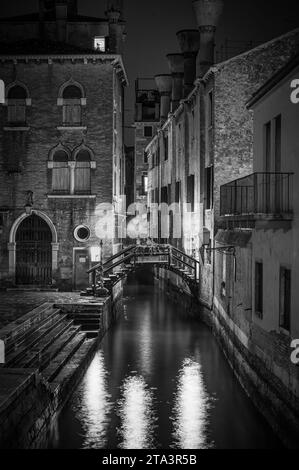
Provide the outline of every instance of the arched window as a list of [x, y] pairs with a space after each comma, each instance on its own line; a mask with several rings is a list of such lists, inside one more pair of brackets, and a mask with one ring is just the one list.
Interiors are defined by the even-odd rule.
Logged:
[[63, 150], [58, 150], [53, 154], [52, 187], [52, 192], [59, 194], [68, 194], [70, 191], [70, 180], [69, 161], [69, 157], [67, 152]]
[[58, 104], [60, 106], [62, 106], [63, 110], [62, 114], [63, 124], [64, 127], [82, 127], [82, 108], [86, 103], [85, 93], [83, 88], [81, 84], [71, 79], [61, 86], [59, 91]]
[[19, 127], [26, 126], [26, 107], [29, 103], [28, 92], [24, 85], [18, 84], [14, 84], [9, 86], [7, 90], [7, 104], [8, 108], [7, 121], [10, 126], [15, 126]]
[[75, 194], [89, 194], [91, 191], [91, 154], [89, 150], [85, 148], [80, 149], [75, 155], [76, 164], [75, 169]]

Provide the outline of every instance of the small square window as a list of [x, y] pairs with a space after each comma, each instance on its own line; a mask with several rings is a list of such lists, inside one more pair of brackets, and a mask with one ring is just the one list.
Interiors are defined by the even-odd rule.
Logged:
[[152, 137], [153, 135], [153, 130], [152, 126], [145, 126], [144, 129], [144, 136], [147, 137]]
[[106, 41], [105, 37], [95, 37], [94, 40], [94, 49], [97, 51], [101, 52], [105, 52], [106, 50]]

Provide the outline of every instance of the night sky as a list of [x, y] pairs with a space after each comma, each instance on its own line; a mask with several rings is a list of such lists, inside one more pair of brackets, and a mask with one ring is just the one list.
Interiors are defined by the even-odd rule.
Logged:
[[[125, 16], [127, 23], [127, 37], [125, 62], [131, 85], [126, 101], [127, 119], [128, 125], [132, 121], [134, 105], [134, 81], [136, 77], [150, 77], [160, 73], [169, 73], [165, 57], [167, 53], [179, 52], [175, 33], [180, 29], [197, 28], [191, 0], [124, 0], [125, 6]], [[299, 9], [298, 0], [225, 0], [225, 8], [221, 23], [217, 32], [217, 49], [224, 43], [225, 39], [247, 41], [264, 42], [299, 26]], [[3, 5], [5, 0], [1, 0], [1, 16], [7, 16], [32, 12], [37, 10], [38, 0], [11, 0]], [[78, 0], [79, 12], [83, 14], [102, 17], [105, 9], [105, 0]]]

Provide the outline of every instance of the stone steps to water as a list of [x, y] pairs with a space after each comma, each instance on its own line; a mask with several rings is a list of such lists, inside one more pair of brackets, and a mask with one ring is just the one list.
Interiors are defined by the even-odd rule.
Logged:
[[50, 347], [45, 350], [43, 354], [39, 363], [39, 370], [41, 371], [47, 368], [50, 364], [53, 359], [60, 354], [63, 350], [77, 335], [81, 334], [81, 326], [72, 325], [69, 329], [53, 342]]
[[50, 363], [42, 372], [43, 377], [49, 382], [52, 382], [58, 375], [62, 369], [66, 366], [68, 362], [74, 355], [87, 338], [85, 333], [78, 333], [74, 338], [67, 343], [60, 353], [50, 360]]
[[73, 326], [73, 320], [64, 320], [56, 327], [51, 331], [43, 338], [32, 348], [28, 351], [26, 355], [18, 362], [18, 366], [26, 368], [30, 367], [39, 366], [42, 360], [43, 355], [46, 353], [47, 349], [53, 345], [53, 343], [57, 340]]
[[[50, 385], [53, 393], [59, 397], [59, 401], [60, 403], [64, 401], [66, 397], [68, 397], [80, 379], [89, 363], [92, 356], [96, 349], [97, 343], [95, 339], [86, 339], [80, 346], [74, 354], [71, 359], [60, 371], [52, 381]], [[78, 376], [78, 371], [80, 371], [80, 376]]]
[[26, 353], [36, 345], [54, 329], [60, 325], [63, 321], [67, 319], [67, 316], [62, 314], [59, 310], [55, 310], [48, 319], [43, 320], [40, 325], [35, 327], [33, 331], [29, 330], [22, 339], [21, 342], [16, 344], [14, 349], [7, 353], [6, 360], [6, 367], [11, 367], [18, 363], [18, 360], [26, 355]]

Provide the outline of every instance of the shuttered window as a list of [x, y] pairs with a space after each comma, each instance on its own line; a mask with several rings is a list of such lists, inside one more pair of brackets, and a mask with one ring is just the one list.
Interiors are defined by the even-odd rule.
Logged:
[[66, 126], [70, 125], [71, 126], [81, 126], [81, 103], [76, 100], [67, 100], [63, 107], [63, 124]]
[[258, 317], [262, 319], [263, 317], [263, 264], [260, 262], [256, 262], [255, 267], [255, 313]]
[[16, 85], [11, 88], [8, 93], [8, 114], [7, 118], [10, 125], [14, 125], [15, 124], [19, 126], [26, 124], [26, 104], [27, 94], [26, 89], [19, 85]]
[[82, 120], [82, 109], [81, 105], [82, 93], [79, 87], [74, 85], [70, 85], [65, 88], [63, 92], [63, 126], [81, 126]]
[[54, 155], [53, 159], [52, 182], [52, 191], [57, 194], [68, 194], [70, 190], [70, 175], [68, 161], [68, 155], [63, 151], [59, 151]]
[[285, 330], [290, 331], [291, 323], [291, 270], [285, 268], [281, 268], [280, 271], [280, 327], [284, 328]]
[[75, 178], [75, 194], [89, 194], [91, 190], [91, 160], [89, 152], [86, 150], [82, 150], [76, 155]]
[[195, 200], [195, 192], [194, 194], [195, 188], [195, 182], [194, 175], [190, 175], [187, 179], [187, 201], [191, 206], [191, 212], [194, 212]]

